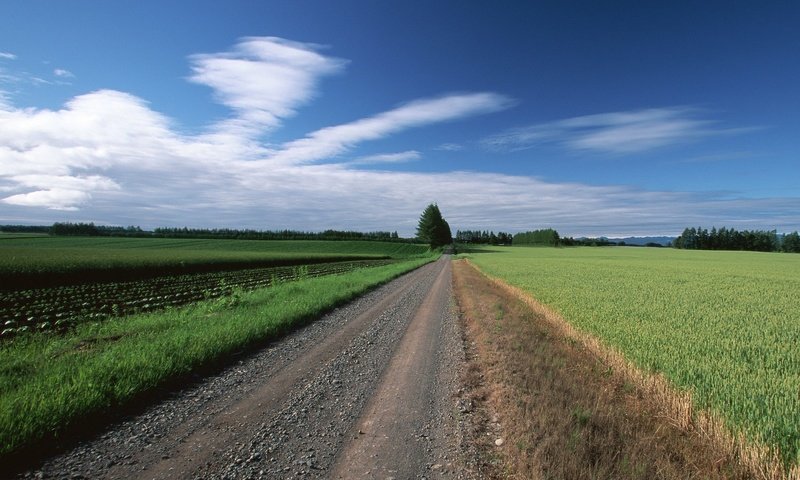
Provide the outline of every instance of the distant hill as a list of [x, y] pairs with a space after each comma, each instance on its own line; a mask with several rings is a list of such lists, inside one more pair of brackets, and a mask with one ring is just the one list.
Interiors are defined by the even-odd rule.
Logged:
[[624, 242], [628, 245], [638, 245], [643, 246], [649, 243], [654, 243], [659, 244], [664, 246], [668, 246], [676, 237], [662, 236], [654, 236], [652, 237], [636, 237], [614, 238], [609, 238], [610, 241], [617, 242]]

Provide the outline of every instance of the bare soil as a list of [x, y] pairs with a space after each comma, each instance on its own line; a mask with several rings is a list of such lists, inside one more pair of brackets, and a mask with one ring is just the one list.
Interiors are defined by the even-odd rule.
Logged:
[[471, 373], [471, 398], [475, 409], [490, 420], [482, 446], [495, 451], [499, 475], [506, 478], [536, 479], [541, 478], [575, 479], [579, 478], [670, 479], [725, 479], [748, 478], [747, 472], [724, 453], [717, 451], [699, 434], [681, 429], [659, 413], [659, 406], [573, 340], [564, 337], [542, 316], [533, 312], [524, 302], [487, 278], [465, 261], [454, 263], [454, 289], [467, 339], [467, 371]]

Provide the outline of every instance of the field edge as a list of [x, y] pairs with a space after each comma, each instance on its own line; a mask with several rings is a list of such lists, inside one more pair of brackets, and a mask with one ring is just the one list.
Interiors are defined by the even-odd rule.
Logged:
[[[210, 373], [226, 366], [226, 358], [234, 352], [237, 356], [254, 350], [311, 321], [315, 318], [390, 281], [437, 259], [438, 255], [339, 275], [303, 280], [244, 294], [233, 302], [225, 298], [197, 303], [168, 312], [180, 320], [174, 330], [181, 330], [172, 342], [167, 330], [173, 328], [168, 321], [157, 319], [162, 313], [143, 314], [119, 319], [118, 324], [133, 320], [155, 320], [156, 325], [119, 334], [108, 323], [80, 332], [85, 338], [70, 338], [70, 342], [82, 356], [81, 363], [37, 377], [40, 383], [69, 372], [69, 376], [60, 387], [46, 384], [23, 386], [32, 396], [17, 396], [18, 389], [0, 396], [0, 463], [16, 471], [22, 471], [39, 461], [43, 456], [63, 449], [81, 438], [95, 434], [108, 424], [129, 413], [175, 390], [170, 384], [180, 384], [198, 371]], [[119, 385], [113, 385], [120, 376], [142, 367], [142, 359], [133, 358], [131, 362], [115, 357], [110, 349], [133, 350], [156, 337], [158, 355], [178, 365], [151, 373], [138, 372], [133, 386], [120, 393]], [[213, 316], [216, 325], [223, 324], [226, 317], [239, 322], [227, 331], [235, 339], [225, 338], [225, 332], [217, 327], [210, 333], [215, 340], [206, 340], [200, 348], [187, 348], [187, 335], [202, 336], [200, 332], [193, 332], [186, 319], [192, 317], [196, 318]], [[249, 328], [249, 334], [232, 333], [237, 327], [242, 328], [242, 316], [270, 317], [270, 323]], [[291, 303], [290, 313], [282, 315], [267, 311], [277, 297]], [[91, 384], [92, 379], [107, 379], [106, 384]], [[115, 361], [98, 366], [111, 356]], [[105, 340], [111, 338], [106, 351]], [[96, 344], [98, 351], [90, 356]]]
[[466, 263], [491, 282], [528, 305], [535, 313], [539, 314], [565, 338], [570, 338], [579, 343], [598, 359], [623, 375], [630, 382], [647, 394], [653, 396], [663, 415], [676, 425], [688, 432], [697, 432], [716, 448], [737, 459], [750, 473], [754, 478], [769, 480], [800, 480], [800, 464], [785, 465], [778, 451], [764, 444], [747, 439], [742, 433], [731, 432], [720, 416], [707, 410], [695, 408], [691, 393], [678, 390], [662, 375], [646, 373], [630, 361], [621, 353], [605, 344], [598, 338], [577, 329], [564, 318], [538, 301], [529, 293], [485, 272], [467, 258], [462, 258]]

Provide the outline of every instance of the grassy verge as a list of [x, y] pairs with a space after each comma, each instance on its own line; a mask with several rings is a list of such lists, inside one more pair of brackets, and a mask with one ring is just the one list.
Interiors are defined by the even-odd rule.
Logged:
[[[567, 336], [552, 317], [531, 308], [524, 299], [484, 276], [466, 262], [458, 261], [454, 264], [454, 289], [469, 350], [466, 389], [475, 406], [476, 415], [493, 419], [476, 439], [485, 443], [484, 448], [501, 458], [500, 478], [592, 478], [665, 479], [683, 478], [738, 479], [751, 478], [731, 457], [710, 444], [697, 432], [688, 432], [671, 423], [661, 412], [657, 399], [640, 389], [574, 338]], [[487, 472], [481, 473], [488, 477], [495, 477]]]
[[702, 429], [715, 441], [730, 448], [760, 478], [800, 478], [800, 395], [800, 351], [796, 346], [800, 338], [800, 325], [797, 321], [800, 261], [796, 256], [776, 253], [705, 251], [633, 248], [590, 248], [538, 249], [510, 247], [502, 253], [472, 254], [472, 261], [484, 272], [525, 292], [568, 321], [575, 330], [599, 339], [608, 351], [631, 363], [646, 381], [664, 375], [663, 403], [670, 406], [673, 419], [688, 428]]
[[31, 335], [0, 346], [0, 459], [11, 456], [14, 452], [66, 431], [91, 415], [123, 406], [141, 394], [204, 365], [217, 361], [232, 353], [274, 338], [336, 306], [350, 300], [376, 286], [433, 260], [432, 256], [386, 266], [353, 271], [347, 274], [303, 280], [163, 312], [126, 317], [97, 324], [80, 325], [75, 331], [66, 335]]

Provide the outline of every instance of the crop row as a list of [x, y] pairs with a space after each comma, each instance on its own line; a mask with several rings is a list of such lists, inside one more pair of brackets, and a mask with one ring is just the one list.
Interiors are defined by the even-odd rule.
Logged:
[[58, 287], [9, 291], [0, 291], [0, 337], [8, 338], [23, 332], [45, 330], [65, 330], [77, 322], [102, 320], [110, 316], [118, 316], [151, 311], [183, 305], [201, 300], [226, 296], [238, 290], [247, 291], [301, 278], [344, 273], [355, 269], [389, 264], [394, 260], [363, 260], [342, 262], [302, 265], [298, 267], [277, 267], [160, 277], [155, 279], [108, 283], [96, 283]]

